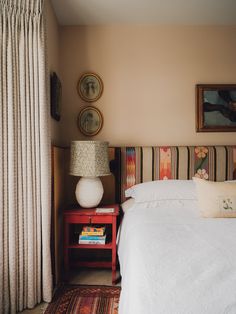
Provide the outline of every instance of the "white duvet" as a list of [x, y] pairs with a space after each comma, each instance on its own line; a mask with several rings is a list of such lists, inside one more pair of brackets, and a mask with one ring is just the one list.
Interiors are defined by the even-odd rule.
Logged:
[[120, 236], [118, 246], [118, 251], [120, 263], [122, 280], [122, 287], [118, 314], [236, 314], [236, 219], [212, 219], [200, 218], [196, 206], [196, 201], [170, 201], [168, 202], [161, 202], [154, 208], [143, 208], [142, 205], [135, 206], [125, 214], [120, 231]]

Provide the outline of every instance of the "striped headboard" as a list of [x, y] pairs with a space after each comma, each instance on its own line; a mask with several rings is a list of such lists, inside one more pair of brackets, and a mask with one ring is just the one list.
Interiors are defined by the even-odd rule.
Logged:
[[116, 148], [116, 159], [119, 163], [118, 180], [117, 199], [119, 199], [122, 203], [125, 199], [124, 191], [128, 188], [138, 183], [156, 180], [171, 179], [190, 179], [194, 176], [196, 176], [214, 181], [220, 181], [236, 179], [236, 146], [159, 146], [157, 147], [122, 147]]

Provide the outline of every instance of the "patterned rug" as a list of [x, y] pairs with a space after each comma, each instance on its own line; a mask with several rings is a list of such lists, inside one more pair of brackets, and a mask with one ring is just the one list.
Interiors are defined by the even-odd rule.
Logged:
[[44, 314], [110, 314], [118, 314], [118, 307], [120, 292], [121, 287], [103, 286], [89, 286], [69, 285], [65, 285], [58, 289], [52, 301], [48, 306]]

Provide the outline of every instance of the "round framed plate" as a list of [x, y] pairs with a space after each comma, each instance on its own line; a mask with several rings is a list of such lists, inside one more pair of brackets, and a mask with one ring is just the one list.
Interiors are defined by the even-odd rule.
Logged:
[[97, 108], [92, 106], [88, 106], [88, 107], [83, 108], [79, 113], [77, 121], [78, 127], [81, 132], [82, 133], [87, 136], [93, 136], [99, 133], [102, 128], [103, 124], [103, 117], [101, 113]]
[[77, 90], [80, 96], [84, 101], [89, 102], [94, 102], [98, 100], [101, 96], [103, 92], [103, 83], [101, 79], [97, 74], [93, 73], [84, 73], [80, 78], [77, 85]]

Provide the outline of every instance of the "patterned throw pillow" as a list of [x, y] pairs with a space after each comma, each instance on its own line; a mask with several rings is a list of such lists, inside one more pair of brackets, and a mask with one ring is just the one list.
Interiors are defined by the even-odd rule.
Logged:
[[200, 212], [203, 217], [214, 218], [236, 218], [236, 182], [213, 182], [204, 180], [197, 178], [193, 178], [194, 182], [196, 183], [198, 199]]

